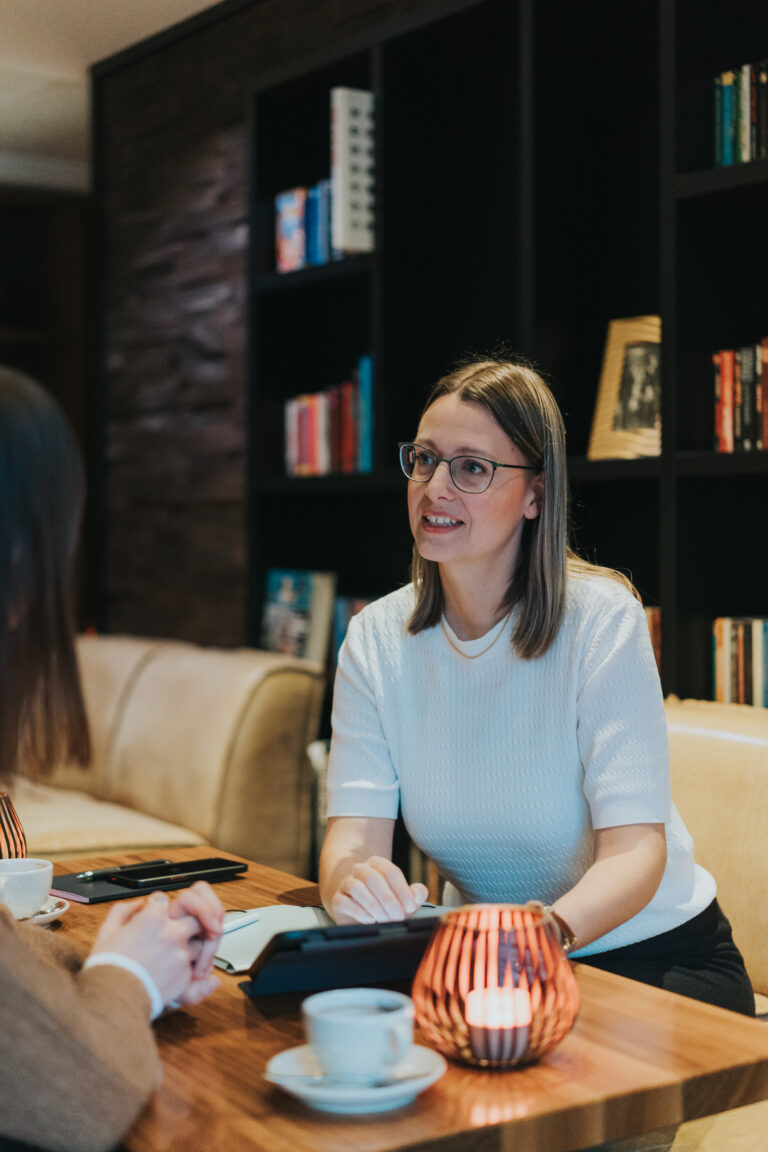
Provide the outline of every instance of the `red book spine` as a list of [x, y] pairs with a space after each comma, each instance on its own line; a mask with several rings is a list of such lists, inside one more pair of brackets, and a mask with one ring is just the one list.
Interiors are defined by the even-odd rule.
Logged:
[[340, 386], [332, 385], [328, 390], [328, 399], [329, 411], [331, 472], [335, 473], [341, 471], [341, 405]]
[[768, 450], [768, 337], [762, 339], [762, 369], [761, 373], [762, 393], [762, 444], [764, 450]]
[[341, 386], [341, 471], [349, 474], [356, 470], [357, 462], [357, 432], [356, 409], [356, 384], [352, 381], [345, 381]]
[[766, 442], [764, 434], [764, 423], [765, 419], [764, 408], [765, 392], [764, 394], [763, 362], [765, 354], [762, 342], [758, 342], [755, 347], [755, 446], [757, 450], [762, 450]]
[[720, 354], [721, 406], [721, 432], [720, 451], [730, 453], [734, 451], [733, 411], [734, 397], [734, 350], [722, 350]]
[[723, 452], [722, 441], [722, 409], [721, 386], [721, 372], [720, 368], [721, 354], [718, 352], [712, 354], [712, 358], [714, 373], [714, 436], [713, 441], [715, 452]]

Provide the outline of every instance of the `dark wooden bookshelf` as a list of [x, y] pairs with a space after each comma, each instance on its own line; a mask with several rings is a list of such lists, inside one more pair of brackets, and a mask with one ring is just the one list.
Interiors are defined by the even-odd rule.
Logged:
[[[768, 16], [746, 0], [724, 10], [712, 0], [664, 0], [648, 5], [483, 0], [392, 36], [269, 78], [253, 95], [253, 168], [252, 212], [260, 231], [251, 256], [251, 428], [254, 445], [269, 428], [268, 470], [252, 467], [251, 634], [257, 633], [264, 573], [272, 564], [334, 568], [341, 592], [381, 594], [406, 579], [410, 548], [402, 485], [392, 466], [395, 441], [413, 433], [427, 387], [457, 356], [501, 344], [533, 359], [550, 381], [566, 417], [573, 538], [582, 554], [630, 574], [647, 603], [662, 606], [663, 689], [685, 695], [712, 696], [711, 625], [716, 615], [768, 614], [765, 551], [754, 519], [768, 496], [768, 453], [715, 454], [711, 352], [764, 336], [767, 160], [720, 168], [713, 161], [712, 78], [727, 66], [768, 55]], [[364, 82], [377, 96], [377, 247], [370, 257], [281, 277], [271, 271], [271, 197], [279, 188], [320, 178], [319, 150], [327, 144], [327, 122], [318, 114], [331, 84]], [[279, 476], [283, 402], [291, 393], [324, 388], [362, 350], [372, 350], [376, 364], [376, 460], [371, 475], [290, 479]], [[643, 313], [662, 316], [663, 441], [660, 457], [591, 461], [586, 456], [608, 320]], [[279, 140], [289, 114], [300, 121], [296, 139], [306, 141], [305, 168], [298, 148], [283, 156]], [[289, 367], [281, 362], [293, 329]]]
[[[382, 595], [407, 579], [411, 545], [395, 443], [414, 434], [427, 387], [460, 356], [501, 346], [531, 358], [549, 379], [567, 422], [574, 542], [590, 558], [631, 574], [647, 603], [661, 606], [663, 690], [702, 698], [712, 695], [711, 626], [716, 615], [768, 615], [768, 570], [759, 517], [768, 497], [768, 453], [715, 453], [711, 352], [765, 337], [768, 160], [718, 167], [713, 147], [713, 79], [720, 71], [768, 56], [768, 8], [751, 0], [664, 0], [634, 6], [609, 0], [440, 0], [312, 5], [313, 31], [305, 34], [302, 5], [266, 6], [226, 0], [203, 18], [97, 69], [96, 166], [102, 276], [99, 403], [141, 422], [147, 398], [142, 352], [153, 366], [156, 342], [194, 363], [207, 355], [175, 329], [156, 329], [157, 302], [186, 293], [200, 237], [239, 226], [237, 204], [247, 225], [248, 313], [227, 336], [226, 380], [232, 382], [229, 439], [247, 426], [241, 464], [235, 452], [214, 457], [235, 494], [227, 513], [248, 537], [245, 562], [236, 527], [215, 550], [223, 565], [212, 583], [203, 571], [186, 601], [176, 588], [177, 563], [165, 527], [182, 530], [174, 503], [157, 487], [152, 549], [166, 582], [165, 614], [150, 608], [150, 625], [160, 634], [169, 620], [189, 638], [221, 640], [221, 588], [248, 589], [247, 623], [240, 636], [241, 599], [228, 598], [229, 642], [258, 642], [265, 574], [270, 566], [336, 570], [342, 595]], [[376, 251], [368, 255], [279, 275], [274, 268], [274, 196], [328, 175], [329, 91], [335, 83], [372, 89], [376, 99]], [[662, 319], [662, 451], [655, 459], [590, 461], [587, 454], [608, 321], [648, 313]], [[375, 358], [374, 462], [370, 474], [293, 479], [283, 475], [283, 407], [289, 397], [338, 383], [365, 352]], [[158, 158], [186, 157], [237, 122], [238, 142], [216, 205], [191, 185], [183, 191], [191, 232], [178, 232], [177, 190]], [[143, 492], [127, 419], [111, 422], [105, 480], [119, 493], [112, 539], [120, 538]], [[120, 626], [131, 630], [157, 598], [158, 573], [131, 572], [130, 612], [123, 611], [123, 567], [113, 562], [107, 599]], [[196, 409], [209, 365], [203, 362], [190, 399], [180, 373], [167, 420], [183, 436], [185, 414], [197, 429], [219, 402], [213, 382]], [[187, 555], [214, 515], [204, 503], [182, 526]], [[180, 278], [161, 276], [165, 234], [178, 235]], [[148, 90], [164, 115], [141, 129], [135, 109]], [[243, 270], [220, 269], [217, 256], [198, 274], [236, 283]], [[37, 317], [0, 317], [7, 330], [39, 331]], [[164, 227], [138, 226], [133, 213], [144, 200]], [[247, 382], [241, 381], [239, 336], [248, 333]], [[215, 322], [225, 328], [233, 306], [227, 300]], [[22, 355], [45, 355], [32, 338]]]

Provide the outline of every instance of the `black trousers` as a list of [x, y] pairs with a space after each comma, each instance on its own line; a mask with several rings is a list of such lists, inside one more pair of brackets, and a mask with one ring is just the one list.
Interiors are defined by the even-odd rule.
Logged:
[[577, 957], [577, 961], [604, 970], [750, 1016], [755, 1016], [754, 993], [741, 955], [733, 940], [731, 926], [715, 899], [709, 906], [691, 920], [674, 929], [634, 944], [583, 958]]

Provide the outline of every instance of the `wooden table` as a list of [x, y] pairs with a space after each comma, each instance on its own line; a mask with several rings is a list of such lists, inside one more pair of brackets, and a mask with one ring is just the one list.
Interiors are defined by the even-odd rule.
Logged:
[[[238, 987], [241, 977], [222, 975], [223, 987], [206, 1003], [163, 1018], [155, 1027], [164, 1065], [163, 1084], [121, 1147], [132, 1152], [246, 1152], [386, 1152], [429, 1148], [433, 1152], [567, 1152], [768, 1098], [768, 1025], [587, 967], [576, 965], [583, 1003], [574, 1029], [556, 1050], [536, 1065], [513, 1071], [479, 1071], [450, 1063], [447, 1073], [406, 1108], [376, 1116], [341, 1117], [312, 1110], [264, 1081], [261, 1074], [272, 1055], [303, 1042], [299, 995], [248, 999]], [[226, 908], [244, 908], [275, 903], [319, 903], [316, 886], [253, 863], [243, 879], [215, 886]], [[54, 929], [88, 944], [110, 905], [73, 905]], [[157, 852], [99, 858], [98, 867], [159, 856]], [[172, 849], [167, 852], [173, 860], [211, 854], [207, 849]], [[95, 863], [80, 859], [57, 865], [56, 872], [80, 870]]]

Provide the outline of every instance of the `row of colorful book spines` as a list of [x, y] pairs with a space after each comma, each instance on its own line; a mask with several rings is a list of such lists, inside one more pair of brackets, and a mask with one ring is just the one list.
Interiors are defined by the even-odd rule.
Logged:
[[737, 68], [725, 70], [714, 78], [714, 137], [715, 165], [724, 166], [768, 158], [768, 60], [762, 60], [755, 64], [744, 64]]
[[295, 271], [305, 267], [322, 265], [344, 257], [344, 252], [332, 245], [332, 211], [333, 191], [331, 179], [324, 179], [309, 187], [298, 187], [279, 193], [275, 198], [275, 251], [277, 272]]
[[768, 447], [768, 336], [760, 341], [733, 349], [720, 350], [712, 355], [714, 375], [714, 449], [721, 453], [760, 450]]
[[339, 473], [370, 472], [373, 466], [373, 447], [372, 443], [373, 421], [370, 402], [357, 382], [349, 380], [320, 392], [303, 394], [288, 400], [284, 405], [285, 427], [285, 467], [287, 476], [317, 476]]
[[713, 676], [716, 700], [721, 702], [745, 704], [760, 707], [768, 707], [768, 618], [734, 618], [722, 617], [715, 619], [713, 627]]

